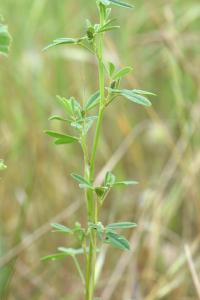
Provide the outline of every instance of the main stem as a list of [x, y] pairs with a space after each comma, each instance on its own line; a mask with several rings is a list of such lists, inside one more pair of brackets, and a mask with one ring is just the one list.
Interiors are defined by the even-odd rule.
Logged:
[[[95, 162], [100, 133], [101, 127], [102, 127], [103, 115], [105, 104], [105, 79], [103, 59], [104, 38], [104, 34], [100, 34], [99, 43], [97, 49], [98, 64], [99, 76], [100, 102], [99, 109], [97, 124], [95, 134], [89, 166], [85, 166], [85, 170], [87, 178], [92, 182], [94, 181]], [[86, 263], [86, 300], [93, 300], [95, 287], [96, 258], [97, 244], [97, 238], [96, 233], [93, 229], [89, 237], [89, 252], [87, 256]], [[94, 198], [93, 191], [87, 189], [86, 195], [87, 207], [88, 221], [96, 224], [98, 221], [98, 206], [97, 199]], [[104, 14], [100, 6], [99, 10], [100, 14], [100, 25], [103, 26], [104, 24]]]

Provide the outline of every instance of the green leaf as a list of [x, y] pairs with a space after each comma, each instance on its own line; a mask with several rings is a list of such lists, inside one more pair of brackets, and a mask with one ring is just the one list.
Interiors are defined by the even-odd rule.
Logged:
[[84, 120], [80, 120], [80, 121], [71, 122], [70, 125], [74, 128], [80, 131], [82, 131], [83, 125], [82, 127], [83, 121]]
[[112, 185], [115, 186], [127, 186], [132, 185], [136, 185], [139, 183], [136, 181], [117, 181]]
[[57, 95], [56, 98], [57, 96], [57, 98], [61, 103], [65, 109], [68, 114], [71, 115], [73, 113], [72, 110], [71, 103], [70, 99], [65, 99], [67, 98], [63, 97]]
[[96, 230], [99, 238], [101, 239], [103, 238], [104, 228], [101, 222], [99, 222], [96, 224], [89, 222], [88, 224], [89, 228]]
[[108, 173], [107, 171], [104, 182], [105, 186], [109, 186], [109, 187], [114, 185], [116, 180], [116, 179], [115, 175], [111, 174], [113, 173], [109, 171]]
[[113, 76], [113, 80], [117, 80], [120, 79], [130, 73], [133, 69], [130, 67], [126, 67], [124, 68], [119, 71]]
[[149, 107], [152, 105], [150, 101], [145, 97], [138, 94], [132, 90], [123, 89], [121, 90], [115, 89], [111, 89], [112, 92], [120, 95], [123, 96], [129, 100], [135, 103]]
[[59, 251], [64, 253], [65, 255], [72, 256], [80, 255], [84, 253], [84, 250], [81, 248], [78, 249], [72, 248], [59, 247], [58, 249]]
[[61, 138], [57, 139], [54, 143], [56, 144], [54, 145], [59, 145], [70, 144], [78, 141], [78, 139], [75, 140], [73, 137], [69, 136], [68, 136], [64, 138]]
[[86, 102], [84, 106], [84, 110], [87, 111], [91, 110], [93, 108], [97, 105], [99, 104], [100, 100], [100, 92], [98, 91], [91, 96], [89, 98]]
[[149, 95], [156, 96], [156, 94], [151, 92], [146, 91], [137, 89], [133, 89], [132, 91], [137, 94], [145, 95]]
[[133, 8], [133, 6], [127, 3], [117, 0], [99, 0], [100, 3], [106, 6], [110, 5], [111, 4], [122, 7], [127, 8]]
[[56, 253], [54, 254], [45, 256], [40, 260], [45, 261], [50, 261], [48, 260], [54, 261], [65, 258], [67, 256], [69, 256], [67, 254], [63, 253]]
[[49, 121], [54, 120], [63, 121], [67, 121], [69, 120], [65, 119], [62, 117], [58, 115], [54, 115], [52, 116], [48, 119]]
[[95, 191], [98, 197], [102, 197], [107, 193], [108, 189], [108, 187], [97, 187], [96, 186]]
[[71, 175], [75, 180], [79, 182], [79, 186], [80, 188], [84, 188], [93, 189], [93, 188], [92, 184], [88, 181], [82, 176], [74, 173], [71, 174]]
[[57, 38], [59, 39], [55, 39], [52, 44], [50, 44], [43, 49], [43, 51], [45, 51], [50, 48], [60, 45], [67, 45], [78, 44], [79, 40], [80, 39], [68, 38]]
[[112, 3], [111, 4], [122, 7], [127, 8], [133, 8], [135, 7], [127, 3], [117, 0], [108, 0]]
[[84, 119], [84, 133], [86, 134], [92, 126], [97, 119], [99, 117], [95, 116], [91, 116]]
[[108, 71], [111, 78], [112, 78], [113, 73], [114, 75], [115, 69], [115, 65], [111, 62], [109, 62], [108, 67]]
[[105, 243], [109, 244], [113, 246], [122, 250], [130, 250], [130, 246], [129, 243], [125, 237], [116, 233], [112, 231], [108, 231], [106, 234], [106, 238]]
[[[42, 260], [45, 261], [51, 260], [54, 261], [60, 259], [66, 258], [68, 256], [74, 257], [74, 256], [83, 254], [84, 252], [85, 251], [81, 248], [79, 249], [69, 248], [62, 247], [58, 248], [58, 251], [62, 252], [61, 253], [57, 253], [43, 257]], [[85, 250], [88, 251], [88, 250], [89, 249]]]
[[72, 111], [73, 115], [76, 117], [82, 118], [81, 110], [81, 106], [79, 102], [73, 97], [71, 97], [70, 100]]
[[8, 31], [8, 30], [7, 26], [6, 26], [2, 24], [0, 24], [0, 54], [7, 55], [9, 52], [11, 41], [11, 37]]
[[110, 0], [99, 0], [100, 3], [106, 6], [110, 5]]
[[56, 138], [55, 144], [57, 145], [68, 144], [76, 142], [78, 142], [78, 138], [76, 137], [63, 134], [53, 131], [49, 130], [48, 130], [44, 132], [46, 133], [46, 134], [52, 137]]
[[115, 30], [120, 28], [120, 26], [105, 26], [101, 27], [98, 31], [98, 33], [110, 31]]
[[55, 232], [68, 233], [72, 233], [73, 231], [73, 230], [63, 225], [55, 223], [51, 224], [52, 228], [56, 229], [54, 230]]
[[81, 224], [77, 222], [76, 221], [75, 227], [73, 229], [74, 235], [75, 233], [78, 237], [82, 245], [83, 238], [85, 237], [85, 228], [82, 228]]
[[137, 227], [137, 224], [136, 223], [128, 222], [119, 222], [117, 223], [113, 223], [106, 226], [106, 229], [112, 229], [110, 230], [121, 229], [126, 229], [133, 228]]
[[5, 165], [3, 160], [1, 158], [0, 161], [0, 171], [2, 171], [8, 168], [7, 167], [6, 165]]

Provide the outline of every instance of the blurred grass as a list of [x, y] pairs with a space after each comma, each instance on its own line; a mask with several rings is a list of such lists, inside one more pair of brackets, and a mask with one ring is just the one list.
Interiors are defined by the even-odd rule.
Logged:
[[[114, 9], [113, 13], [118, 19], [122, 27], [120, 31], [107, 36], [107, 57], [119, 65], [133, 65], [134, 73], [123, 85], [138, 87], [158, 93], [151, 110], [144, 110], [122, 100], [107, 111], [100, 147], [97, 174], [109, 160], [119, 177], [138, 179], [141, 183], [137, 188], [113, 193], [108, 201], [102, 213], [104, 221], [129, 219], [137, 222], [140, 227], [130, 236], [133, 253], [123, 253], [106, 249], [107, 259], [102, 255], [98, 262], [104, 264], [103, 273], [98, 292], [103, 299], [146, 300], [169, 299], [182, 300], [197, 299], [197, 293], [183, 247], [187, 243], [192, 254], [194, 265], [198, 274], [200, 270], [199, 241], [200, 219], [200, 185], [199, 119], [200, 111], [200, 54], [200, 1], [175, 0], [171, 1], [159, 0], [149, 1], [136, 1], [136, 9], [130, 13], [125, 10]], [[80, 151], [71, 147], [55, 148], [47, 137], [43, 135], [43, 130], [50, 127], [48, 117], [59, 110], [55, 95], [73, 95], [82, 101], [97, 88], [97, 76], [93, 59], [86, 53], [75, 48], [59, 48], [42, 54], [41, 49], [56, 37], [82, 35], [85, 17], [96, 21], [96, 11], [92, 1], [86, 1], [0, 0], [0, 12], [4, 17], [13, 37], [12, 51], [8, 59], [0, 57], [0, 156], [5, 159], [8, 169], [1, 175], [0, 188], [0, 300], [13, 299], [17, 300], [30, 299], [81, 299], [76, 273], [71, 262], [45, 264], [39, 260], [44, 255], [53, 252], [59, 244], [70, 244], [63, 237], [52, 234], [48, 225], [55, 216], [68, 225], [73, 224], [77, 219], [84, 223], [84, 207], [81, 197], [69, 175], [73, 171], [78, 171], [82, 161]], [[68, 209], [72, 203], [76, 203], [74, 207]]]

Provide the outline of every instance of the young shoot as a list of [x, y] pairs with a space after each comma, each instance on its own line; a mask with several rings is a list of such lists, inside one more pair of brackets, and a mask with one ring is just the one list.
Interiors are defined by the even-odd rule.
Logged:
[[[83, 286], [83, 296], [85, 300], [101, 299], [95, 294], [96, 288], [96, 262], [98, 253], [104, 244], [108, 244], [113, 247], [121, 250], [128, 251], [131, 249], [130, 243], [121, 231], [128, 229], [134, 229], [137, 225], [132, 220], [116, 222], [111, 224], [104, 224], [100, 221], [101, 217], [101, 210], [111, 191], [116, 188], [136, 185], [138, 181], [118, 179], [110, 170], [107, 171], [102, 186], [95, 186], [96, 162], [97, 154], [103, 119], [106, 110], [110, 103], [115, 103], [118, 97], [122, 101], [127, 100], [133, 104], [147, 107], [152, 106], [149, 97], [155, 94], [134, 88], [121, 87], [123, 77], [127, 76], [132, 71], [132, 67], [126, 66], [120, 69], [111, 62], [105, 61], [105, 46], [104, 41], [105, 35], [109, 32], [120, 28], [116, 23], [115, 19], [111, 19], [111, 12], [112, 6], [128, 9], [132, 9], [133, 6], [120, 0], [91, 0], [96, 4], [99, 16], [99, 24], [93, 24], [90, 20], [86, 20], [86, 31], [81, 37], [75, 38], [71, 37], [59, 38], [54, 39], [44, 50], [49, 50], [55, 47], [72, 45], [86, 49], [97, 60], [99, 83], [97, 88], [88, 99], [76, 99], [70, 96], [64, 97], [58, 96], [57, 98], [63, 109], [63, 115], [55, 115], [49, 118], [52, 121], [64, 122], [66, 126], [66, 132], [59, 132], [51, 130], [45, 130], [46, 134], [51, 137], [56, 145], [66, 145], [71, 144], [82, 149], [83, 157], [83, 167], [79, 174], [75, 173], [71, 174], [72, 179], [77, 183], [77, 187], [84, 190], [86, 209], [88, 224], [84, 229], [79, 222], [69, 228], [60, 224], [52, 224], [53, 230], [64, 235], [74, 236], [79, 244], [79, 248], [71, 248], [59, 247], [57, 253], [44, 257], [44, 260], [52, 260], [63, 259], [71, 257], [73, 260]], [[91, 141], [89, 142], [88, 132], [93, 127], [95, 128], [91, 146]], [[98, 114], [93, 114], [94, 108], [98, 108]], [[84, 262], [78, 259], [82, 254], [84, 257]], [[67, 133], [70, 126], [73, 134]]]

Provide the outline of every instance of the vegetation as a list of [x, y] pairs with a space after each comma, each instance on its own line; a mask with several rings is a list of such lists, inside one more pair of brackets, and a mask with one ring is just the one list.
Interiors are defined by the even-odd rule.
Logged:
[[[114, 102], [118, 97], [122, 96], [132, 102], [145, 106], [151, 106], [151, 102], [144, 96], [154, 94], [138, 89], [120, 89], [121, 79], [132, 71], [132, 67], [125, 67], [118, 70], [112, 62], [106, 62], [104, 58], [104, 34], [120, 28], [113, 24], [115, 20], [111, 18], [111, 10], [110, 6], [114, 5], [129, 9], [133, 7], [126, 3], [116, 0], [97, 0], [96, 2], [99, 14], [99, 24], [93, 24], [87, 19], [86, 35], [80, 38], [59, 38], [54, 40], [52, 44], [48, 45], [44, 50], [61, 45], [75, 45], [83, 47], [96, 57], [98, 66], [99, 82], [99, 89], [86, 100], [83, 105], [73, 97], [68, 98], [58, 97], [64, 109], [66, 116], [53, 115], [50, 119], [62, 122], [72, 127], [75, 132], [73, 136], [48, 129], [46, 133], [55, 140], [56, 145], [79, 143], [82, 149], [84, 165], [84, 175], [72, 174], [73, 179], [78, 182], [80, 188], [85, 190], [85, 198], [87, 218], [87, 227], [82, 227], [81, 223], [76, 223], [74, 228], [70, 228], [60, 224], [52, 224], [52, 227], [57, 231], [64, 234], [73, 234], [78, 240], [80, 245], [80, 249], [60, 247], [58, 249], [58, 253], [44, 257], [44, 260], [53, 260], [62, 259], [68, 256], [72, 257], [83, 284], [85, 293], [85, 300], [94, 300], [96, 282], [97, 278], [96, 274], [97, 254], [99, 248], [105, 243], [122, 250], [130, 250], [130, 246], [128, 240], [122, 235], [117, 232], [121, 229], [128, 229], [136, 227], [135, 223], [128, 221], [103, 225], [99, 218], [101, 210], [109, 193], [113, 188], [120, 187], [124, 187], [137, 184], [137, 181], [125, 180], [117, 180], [115, 175], [108, 169], [102, 185], [95, 185], [95, 165], [103, 120], [104, 114], [108, 106]], [[91, 149], [90, 144], [87, 139], [89, 130], [93, 127], [96, 121], [96, 126]], [[77, 258], [79, 254], [84, 254], [85, 262], [84, 271]], [[98, 115], [91, 115], [91, 111], [98, 106]], [[106, 71], [107, 69], [108, 82], [106, 86]]]
[[[11, 40], [10, 34], [9, 34], [7, 26], [0, 23], [0, 55], [6, 55], [8, 54]], [[5, 170], [7, 168], [5, 164], [4, 163], [3, 159], [0, 159], [0, 171]]]
[[11, 39], [11, 37], [8, 31], [8, 29], [6, 25], [0, 23], [0, 54], [2, 54], [7, 55], [9, 51]]
[[[135, 10], [120, 9], [113, 6], [113, 15], [118, 18], [121, 29], [105, 34], [105, 59], [114, 63], [119, 69], [131, 64], [133, 71], [124, 78], [121, 86], [128, 90], [133, 88], [154, 91], [157, 95], [152, 106], [146, 109], [120, 98], [106, 108], [95, 168], [98, 186], [104, 181], [105, 170], [110, 170], [120, 178], [136, 178], [140, 184], [124, 189], [113, 190], [102, 207], [101, 222], [106, 225], [122, 220], [129, 220], [138, 223], [137, 229], [126, 230], [126, 239], [130, 242], [131, 251], [116, 250], [105, 244], [102, 251], [98, 253], [97, 265], [98, 285], [96, 292], [103, 300], [142, 299], [148, 300], [163, 299], [188, 299], [196, 300], [198, 296], [183, 245], [187, 242], [195, 271], [199, 272], [199, 120], [199, 6], [198, 1], [176, 0], [170, 3], [161, 0], [149, 1], [129, 1], [135, 4]], [[86, 99], [97, 90], [98, 78], [95, 72], [97, 64], [92, 55], [84, 48], [75, 46], [59, 46], [42, 53], [42, 47], [58, 36], [82, 37], [85, 20], [89, 15], [92, 24], [98, 23], [94, 1], [40, 1], [20, 0], [20, 3], [8, 0], [1, 2], [0, 7], [13, 38], [12, 49], [8, 59], [0, 56], [0, 158], [4, 158], [8, 168], [0, 176], [0, 299], [71, 299], [82, 299], [82, 285], [77, 280], [77, 272], [70, 258], [52, 263], [41, 262], [40, 258], [54, 250], [60, 245], [77, 249], [80, 245], [70, 234], [66, 241], [62, 234], [52, 234], [49, 224], [61, 223], [70, 228], [78, 221], [86, 227], [85, 206], [82, 201], [83, 191], [77, 192], [77, 185], [68, 174], [72, 172], [80, 174], [82, 159], [81, 149], [74, 145], [54, 147], [51, 140], [44, 136], [42, 129], [51, 128], [57, 132], [66, 132], [65, 122], [47, 121], [49, 115], [63, 115], [54, 95], [74, 95], [75, 99]], [[78, 258], [82, 267], [85, 259], [81, 254]], [[88, 132], [90, 141], [95, 127]], [[67, 134], [74, 135], [69, 128]]]

